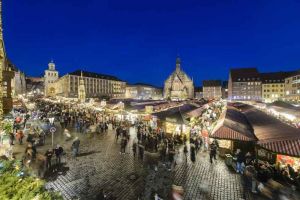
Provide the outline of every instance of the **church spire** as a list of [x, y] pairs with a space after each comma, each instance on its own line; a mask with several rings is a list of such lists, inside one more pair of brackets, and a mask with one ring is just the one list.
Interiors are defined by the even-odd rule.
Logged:
[[180, 71], [181, 61], [180, 57], [177, 57], [176, 62], [176, 71]]

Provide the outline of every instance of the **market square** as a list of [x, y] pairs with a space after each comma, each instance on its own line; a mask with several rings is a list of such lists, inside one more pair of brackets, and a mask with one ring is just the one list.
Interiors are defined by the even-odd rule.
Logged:
[[120, 1], [62, 1], [22, 2], [0, 0], [0, 199], [7, 200], [209, 200], [293, 200], [300, 199], [300, 72], [298, 54], [300, 43], [297, 33], [300, 16], [298, 12], [299, 5], [296, 1], [267, 3], [250, 2], [198, 1], [185, 2], [173, 1], [160, 2]]

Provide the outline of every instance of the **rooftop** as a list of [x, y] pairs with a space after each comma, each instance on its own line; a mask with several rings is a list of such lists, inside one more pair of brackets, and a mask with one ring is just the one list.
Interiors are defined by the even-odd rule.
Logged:
[[77, 70], [71, 73], [68, 74], [72, 75], [81, 76], [81, 72], [84, 78], [85, 77], [89, 77], [94, 78], [105, 79], [110, 80], [121, 81], [123, 81], [118, 78], [114, 76], [110, 75], [103, 74], [91, 72], [89, 72], [81, 70]]
[[153, 115], [160, 119], [160, 120], [173, 119], [177, 122], [180, 123], [186, 123], [185, 114], [193, 110], [197, 109], [198, 108], [194, 105], [190, 104], [185, 104], [180, 106], [171, 108], [167, 110], [162, 111], [154, 113], [151, 114]]
[[298, 70], [296, 71], [288, 76], [288, 77], [300, 75], [300, 70]]
[[286, 77], [288, 77], [296, 72], [292, 71], [290, 72], [277, 72], [265, 73], [261, 73], [261, 79], [263, 83], [272, 83], [270, 82], [284, 83]]
[[254, 131], [251, 125], [245, 115], [239, 111], [239, 110], [232, 107], [228, 106], [226, 112], [222, 114], [220, 119], [211, 136], [212, 138], [226, 139], [244, 141], [256, 141], [257, 139], [255, 135], [254, 136]]
[[194, 90], [196, 92], [203, 92], [203, 87], [201, 86], [197, 87], [195, 87]]
[[243, 79], [256, 80], [260, 80], [260, 75], [256, 68], [235, 68], [230, 70], [231, 79], [235, 82], [239, 81], [241, 82], [246, 80]]
[[203, 87], [217, 87], [222, 85], [222, 84], [221, 80], [203, 80]]
[[272, 116], [265, 113], [257, 109], [252, 106], [248, 105], [246, 110], [241, 111], [245, 114], [245, 115], [251, 124], [254, 130], [256, 137], [260, 140], [281, 139], [279, 140], [286, 138], [300, 138], [300, 129], [297, 129], [286, 124]]

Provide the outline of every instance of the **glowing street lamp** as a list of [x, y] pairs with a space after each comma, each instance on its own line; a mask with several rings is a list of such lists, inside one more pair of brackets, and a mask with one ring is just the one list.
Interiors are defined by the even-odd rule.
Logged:
[[54, 133], [56, 130], [56, 128], [54, 126], [54, 119], [56, 118], [52, 117], [48, 119], [50, 120], [49, 121], [51, 125], [50, 131], [52, 136], [52, 149], [54, 146], [53, 147], [54, 144]]

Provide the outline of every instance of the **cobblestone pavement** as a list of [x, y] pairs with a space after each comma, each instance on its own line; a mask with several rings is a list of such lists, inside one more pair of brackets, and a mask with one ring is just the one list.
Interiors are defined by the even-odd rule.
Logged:
[[[107, 135], [96, 135], [92, 136], [77, 134], [81, 139], [80, 150], [80, 154], [78, 158], [74, 159], [70, 157], [70, 150], [71, 142], [64, 143], [64, 149], [68, 152], [65, 158], [67, 171], [61, 175], [57, 174], [47, 179], [47, 188], [61, 192], [65, 199], [96, 199], [96, 196], [102, 188], [106, 194], [113, 199], [127, 200], [142, 199], [153, 199], [154, 192], [164, 199], [170, 199], [170, 193], [172, 184], [183, 186], [185, 192], [184, 199], [189, 200], [198, 200], [202, 199], [215, 200], [227, 200], [252, 199], [244, 189], [240, 175], [232, 172], [226, 167], [223, 160], [217, 160], [214, 164], [210, 164], [207, 152], [200, 152], [197, 154], [196, 163], [191, 163], [188, 159], [187, 163], [180, 148], [176, 157], [176, 165], [173, 171], [168, 171], [164, 165], [160, 164], [157, 171], [143, 166], [141, 161], [133, 157], [131, 149], [131, 140], [125, 154], [120, 155], [120, 144], [115, 142], [114, 134], [111, 130]], [[62, 143], [62, 137], [57, 135], [56, 142]], [[131, 128], [131, 139], [134, 138], [135, 131]]]
[[[119, 143], [116, 143], [113, 132], [110, 132], [105, 135], [95, 135], [81, 141], [79, 156], [75, 159], [67, 157], [67, 165], [69, 169], [65, 175], [59, 176], [54, 180], [49, 180], [47, 187], [62, 192], [65, 199], [96, 199], [96, 196], [102, 188], [109, 197], [119, 199], [136, 199], [142, 191], [144, 183], [143, 184], [145, 170], [143, 169], [142, 164], [138, 159], [133, 157], [130, 153], [130, 145], [128, 146], [127, 153], [122, 155], [119, 153], [120, 147]], [[70, 151], [66, 153], [70, 156]]]
[[225, 164], [223, 160], [216, 160], [212, 165], [209, 161], [209, 157], [207, 153], [202, 152], [197, 154], [197, 159], [195, 164], [181, 160], [175, 169], [174, 178], [174, 184], [183, 186], [185, 189], [184, 199], [188, 200], [201, 199], [230, 200], [237, 199], [246, 199], [244, 189], [240, 175], [230, 172]]

